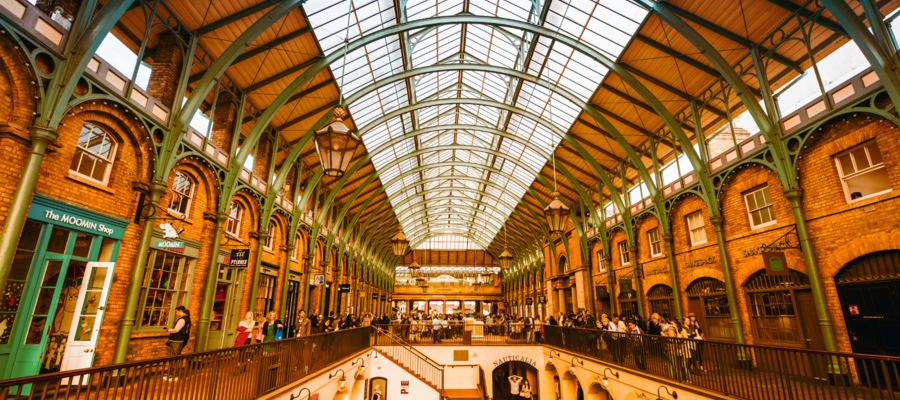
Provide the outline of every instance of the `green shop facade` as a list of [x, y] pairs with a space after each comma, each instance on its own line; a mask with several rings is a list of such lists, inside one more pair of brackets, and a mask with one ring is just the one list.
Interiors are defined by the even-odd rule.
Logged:
[[39, 195], [34, 195], [11, 267], [7, 288], [0, 302], [0, 380], [92, 366], [97, 342], [121, 241], [129, 222], [80, 208]]

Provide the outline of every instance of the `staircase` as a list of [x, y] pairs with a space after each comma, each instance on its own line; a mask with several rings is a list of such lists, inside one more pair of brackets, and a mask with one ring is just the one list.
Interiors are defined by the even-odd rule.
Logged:
[[[406, 371], [434, 389], [440, 394], [442, 399], [446, 399], [444, 387], [444, 366], [439, 364], [414, 348], [398, 336], [391, 333], [387, 330], [376, 328], [376, 339], [374, 347], [378, 352], [392, 360]], [[470, 399], [467, 397], [462, 397], [458, 399]], [[481, 399], [481, 397], [476, 397], [476, 399]]]

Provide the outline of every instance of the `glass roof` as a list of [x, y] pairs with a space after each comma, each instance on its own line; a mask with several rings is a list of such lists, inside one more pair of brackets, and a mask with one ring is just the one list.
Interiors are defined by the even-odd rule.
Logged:
[[[562, 138], [548, 124], [565, 133], [581, 113], [581, 107], [546, 88], [508, 75], [487, 72], [454, 70], [419, 74], [407, 79], [381, 84], [349, 105], [349, 110], [368, 151], [374, 152], [372, 161], [413, 248], [430, 248], [452, 236], [463, 242], [458, 245], [486, 247], [494, 238]], [[437, 65], [474, 64], [505, 68], [533, 75], [562, 87], [582, 101], [588, 101], [607, 73], [606, 68], [571, 48], [549, 38], [519, 30], [480, 24], [458, 24], [416, 29], [381, 39], [354, 51], [329, 66], [345, 96], [401, 72]], [[629, 1], [617, 0], [345, 0], [330, 2], [307, 2], [304, 7], [325, 55], [340, 49], [346, 35], [351, 41], [378, 30], [406, 22], [465, 13], [510, 19], [534, 24], [577, 39], [615, 60], [643, 21], [648, 12]], [[525, 112], [512, 112], [502, 107], [471, 103], [472, 99], [504, 104]], [[498, 129], [516, 137], [518, 142], [498, 135], [491, 132]], [[546, 122], [540, 123], [526, 113], [540, 117]], [[417, 168], [403, 179], [392, 180]]]

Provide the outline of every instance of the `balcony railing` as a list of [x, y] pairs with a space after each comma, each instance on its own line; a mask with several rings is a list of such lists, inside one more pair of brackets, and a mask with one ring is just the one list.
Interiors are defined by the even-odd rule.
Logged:
[[[609, 332], [592, 329], [565, 328], [557, 326], [543, 326], [543, 340], [546, 345], [553, 346], [607, 363], [611, 363], [659, 377], [684, 383], [738, 398], [758, 400], [780, 399], [900, 399], [900, 357], [886, 357], [763, 346]], [[569, 364], [567, 360], [558, 360], [555, 368], [567, 368]]]
[[325, 366], [371, 347], [370, 328], [359, 328], [326, 334], [322, 334], [172, 357], [55, 373], [0, 381], [0, 400], [13, 399], [55, 399], [59, 400], [128, 398], [133, 399], [209, 399], [234, 400], [255, 399], [307, 376], [319, 373]]

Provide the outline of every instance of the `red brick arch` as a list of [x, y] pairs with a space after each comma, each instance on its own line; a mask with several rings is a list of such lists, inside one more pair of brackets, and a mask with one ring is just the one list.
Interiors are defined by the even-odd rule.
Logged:
[[29, 60], [5, 34], [0, 39], [0, 125], [8, 125], [24, 131], [33, 124], [37, 110], [37, 88], [34, 72], [24, 65], [30, 64]]

